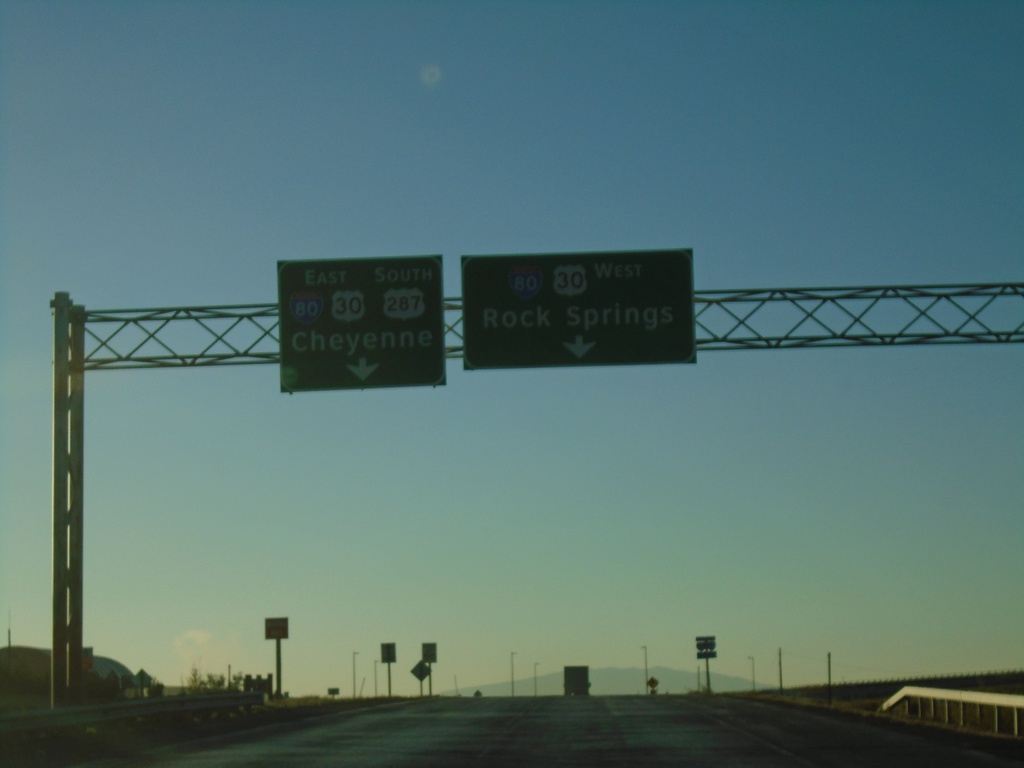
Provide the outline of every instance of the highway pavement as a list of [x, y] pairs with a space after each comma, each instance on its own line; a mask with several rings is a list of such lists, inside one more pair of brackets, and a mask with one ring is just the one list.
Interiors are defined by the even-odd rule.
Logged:
[[895, 768], [950, 766], [1024, 766], [1023, 740], [1000, 740], [989, 750], [980, 739], [951, 733], [936, 739], [918, 728], [893, 728], [860, 718], [770, 703], [720, 696], [440, 698], [317, 718], [297, 726], [274, 727], [217, 741], [178, 747], [134, 759], [93, 765], [186, 767], [327, 766], [454, 768], [465, 766], [660, 766], [790, 768], [797, 766]]

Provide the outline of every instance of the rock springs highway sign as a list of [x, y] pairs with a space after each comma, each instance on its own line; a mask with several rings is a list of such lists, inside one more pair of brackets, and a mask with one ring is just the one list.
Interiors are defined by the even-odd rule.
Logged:
[[653, 251], [499, 256], [466, 256], [462, 257], [464, 364], [466, 369], [671, 363], [695, 363], [694, 299], [691, 249]]
[[281, 361], [281, 389], [285, 392], [445, 384], [445, 361], [442, 268], [440, 255], [394, 258], [278, 262], [279, 330]]

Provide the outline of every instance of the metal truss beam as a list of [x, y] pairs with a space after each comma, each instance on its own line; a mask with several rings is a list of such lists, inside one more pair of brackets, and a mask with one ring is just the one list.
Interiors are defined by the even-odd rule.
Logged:
[[[696, 337], [699, 351], [974, 343], [1024, 343], [1024, 283], [962, 285], [728, 290], [702, 292], [695, 297]], [[277, 304], [85, 311], [86, 352], [84, 370], [135, 368], [171, 368], [280, 363]], [[446, 357], [459, 359], [463, 355], [462, 298], [445, 299]]]
[[699, 349], [772, 349], [818, 347], [1024, 342], [1024, 283], [943, 286], [831, 288], [814, 288], [709, 292], [697, 298], [695, 310]]

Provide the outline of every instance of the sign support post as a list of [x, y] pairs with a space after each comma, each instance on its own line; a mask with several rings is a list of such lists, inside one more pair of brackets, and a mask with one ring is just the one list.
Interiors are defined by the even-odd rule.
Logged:
[[426, 662], [421, 659], [411, 671], [412, 674], [418, 679], [420, 686], [420, 697], [423, 697], [423, 681], [429, 674], [429, 668]]
[[428, 680], [428, 695], [432, 697], [432, 664], [437, 662], [437, 643], [422, 643], [422, 659], [426, 666], [426, 673]]
[[420, 681], [420, 695], [422, 698], [423, 692], [423, 680], [430, 677], [429, 688], [429, 694], [432, 698], [432, 675], [431, 664], [437, 662], [437, 654], [436, 643], [423, 643], [422, 648], [421, 659], [411, 671], [414, 676]]
[[287, 639], [289, 635], [288, 618], [284, 617], [281, 618], [265, 618], [265, 639], [274, 639], [276, 642], [276, 686], [274, 697], [280, 699], [282, 696], [282, 685], [281, 681], [282, 673], [281, 639]]
[[51, 302], [54, 318], [54, 380], [52, 525], [53, 537], [52, 562], [53, 575], [52, 600], [51, 708], [71, 703], [81, 703], [83, 687], [83, 609], [84, 405], [85, 307], [73, 305], [68, 292], [57, 292]]
[[281, 641], [281, 638], [276, 638], [276, 685], [275, 698], [281, 699], [282, 695], [281, 670], [282, 666]]
[[52, 512], [53, 547], [52, 552], [52, 580], [53, 584], [52, 607], [51, 702], [53, 708], [67, 704], [68, 692], [68, 596], [67, 543], [69, 458], [68, 451], [69, 429], [68, 413], [69, 405], [69, 333], [71, 302], [68, 292], [56, 293], [51, 305], [54, 316], [54, 355], [53, 471]]
[[[700, 636], [696, 638], [697, 660], [704, 659], [706, 664], [705, 674], [706, 680], [707, 693], [711, 695], [710, 673], [709, 660], [712, 658], [717, 658], [716, 642], [715, 636]], [[698, 676], [699, 674], [699, 665], [698, 667]]]
[[387, 665], [388, 681], [388, 697], [390, 698], [392, 694], [391, 681], [391, 663], [397, 661], [396, 647], [396, 643], [381, 643], [381, 661]]

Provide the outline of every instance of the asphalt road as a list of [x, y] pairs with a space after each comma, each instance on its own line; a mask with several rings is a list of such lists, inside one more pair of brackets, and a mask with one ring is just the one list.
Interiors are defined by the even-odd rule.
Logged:
[[167, 766], [354, 766], [425, 767], [496, 766], [754, 766], [761, 768], [804, 766], [863, 766], [871, 768], [957, 766], [1022, 766], [1023, 746], [1002, 741], [1002, 757], [979, 749], [975, 739], [954, 735], [936, 739], [902, 728], [883, 727], [857, 718], [727, 697], [668, 696], [628, 697], [436, 699], [319, 718], [296, 727], [273, 728], [224, 741], [203, 744], [110, 765]]

